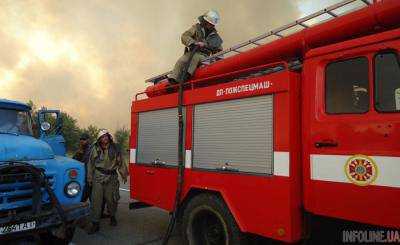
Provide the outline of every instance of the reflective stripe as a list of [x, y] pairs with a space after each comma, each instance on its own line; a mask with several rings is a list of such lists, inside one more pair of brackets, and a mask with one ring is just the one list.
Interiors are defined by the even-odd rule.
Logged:
[[274, 156], [273, 169], [274, 169], [273, 174], [279, 176], [284, 176], [289, 177], [290, 170], [289, 157], [289, 152], [274, 152]]
[[130, 149], [130, 163], [134, 164], [135, 162], [136, 164], [136, 149]]
[[[351, 183], [349, 179], [346, 175], [345, 166], [347, 162], [352, 155], [323, 155], [315, 154], [310, 156], [310, 171], [311, 179], [316, 180], [330, 181], [334, 182]], [[376, 156], [368, 156], [375, 162], [377, 169], [377, 177], [375, 181], [371, 185], [394, 187], [400, 188], [400, 157]]]
[[185, 168], [191, 168], [192, 166], [192, 151], [190, 150], [186, 150], [185, 157]]

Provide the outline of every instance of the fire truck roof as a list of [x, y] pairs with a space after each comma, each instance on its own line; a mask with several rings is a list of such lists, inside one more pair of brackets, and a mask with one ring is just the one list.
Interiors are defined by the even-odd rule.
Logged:
[[[236, 56], [234, 55], [245, 53], [250, 50], [262, 46], [264, 46], [272, 41], [290, 36], [293, 34], [325, 22], [350, 13], [373, 4], [373, 1], [369, 0], [344, 0], [307, 16], [301, 18], [295, 21], [285, 25], [262, 34], [256, 37], [235, 45], [216, 54], [204, 60], [202, 65], [206, 66], [229, 57]], [[171, 73], [170, 71], [145, 80], [146, 83], [156, 83], [166, 78]], [[289, 31], [290, 35], [286, 35]], [[269, 38], [274, 38], [272, 39], [266, 40]]]

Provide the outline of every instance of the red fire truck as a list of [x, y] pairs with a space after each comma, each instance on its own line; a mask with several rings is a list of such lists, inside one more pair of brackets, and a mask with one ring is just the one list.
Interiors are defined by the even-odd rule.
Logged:
[[[184, 155], [184, 170], [179, 198], [179, 216], [186, 241], [191, 244], [239, 244], [246, 233], [291, 243], [299, 241], [316, 232], [324, 231], [323, 225], [328, 223], [363, 225], [400, 230], [400, 0], [367, 1], [347, 0], [228, 49], [210, 58], [183, 87]], [[155, 83], [132, 102], [130, 155], [131, 197], [143, 204], [159, 207], [173, 212], [178, 179], [178, 93], [175, 87], [166, 88], [165, 74], [148, 80]], [[348, 5], [361, 2], [364, 6], [350, 12]], [[328, 20], [315, 24], [315, 19], [324, 15], [331, 16]], [[265, 42], [274, 36], [276, 40]], [[293, 28], [298, 30], [290, 33]]]

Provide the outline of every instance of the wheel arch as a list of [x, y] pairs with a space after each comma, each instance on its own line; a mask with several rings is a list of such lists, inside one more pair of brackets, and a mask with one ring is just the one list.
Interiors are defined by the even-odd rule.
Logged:
[[226, 206], [228, 210], [231, 214], [235, 221], [241, 232], [246, 232], [246, 231], [243, 224], [240, 219], [240, 216], [237, 210], [235, 210], [234, 205], [223, 191], [219, 190], [200, 187], [191, 187], [186, 193], [183, 198], [181, 204], [181, 206], [179, 216], [180, 221], [183, 215], [183, 212], [190, 201], [190, 200], [199, 195], [204, 194], [209, 194], [217, 196], [221, 199]]

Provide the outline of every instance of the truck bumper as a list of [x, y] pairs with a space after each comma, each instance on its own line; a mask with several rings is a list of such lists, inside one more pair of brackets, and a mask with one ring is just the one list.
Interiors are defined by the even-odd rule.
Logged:
[[53, 233], [60, 227], [64, 230], [69, 227], [75, 226], [79, 221], [89, 215], [89, 203], [79, 203], [75, 204], [66, 206], [62, 206], [66, 220], [65, 224], [61, 218], [57, 211], [53, 208], [50, 210], [43, 210], [38, 214], [34, 215], [29, 211], [21, 212], [16, 214], [10, 211], [6, 218], [0, 218], [0, 240], [6, 239], [13, 238], [17, 236], [23, 236], [31, 234], [39, 233], [51, 230]]

